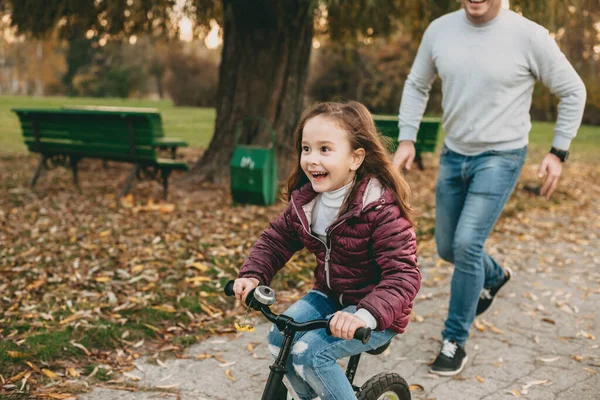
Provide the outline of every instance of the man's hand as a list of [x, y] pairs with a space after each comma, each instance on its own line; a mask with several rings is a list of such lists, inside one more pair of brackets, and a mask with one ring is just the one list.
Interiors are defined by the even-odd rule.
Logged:
[[551, 195], [557, 187], [558, 181], [562, 171], [562, 162], [556, 155], [548, 153], [544, 158], [542, 162], [538, 173], [538, 177], [543, 179], [545, 175], [546, 176], [545, 180], [540, 191], [540, 195], [545, 196], [548, 200]]
[[331, 319], [329, 326], [333, 336], [336, 337], [347, 340], [350, 340], [354, 338], [354, 334], [357, 329], [361, 327], [367, 327], [366, 323], [359, 317], [353, 314], [341, 311], [337, 311]]
[[396, 168], [400, 169], [404, 167], [407, 171], [410, 170], [416, 154], [414, 142], [409, 140], [405, 140], [400, 142], [398, 147], [394, 155], [393, 159], [393, 163]]
[[260, 282], [255, 278], [239, 278], [235, 280], [233, 288], [236, 298], [241, 301], [245, 302], [247, 296], [250, 291], [258, 286]]

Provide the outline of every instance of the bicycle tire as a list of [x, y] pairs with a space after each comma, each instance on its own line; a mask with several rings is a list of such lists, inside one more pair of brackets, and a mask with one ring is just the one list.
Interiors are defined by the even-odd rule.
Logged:
[[381, 373], [372, 377], [362, 385], [358, 394], [357, 395], [358, 400], [410, 400], [411, 396], [408, 384], [401, 376], [395, 373]]

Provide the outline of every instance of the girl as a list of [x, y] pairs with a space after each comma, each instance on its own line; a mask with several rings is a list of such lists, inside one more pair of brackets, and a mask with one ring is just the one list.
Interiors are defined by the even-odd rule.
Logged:
[[[287, 377], [300, 399], [356, 399], [353, 389], [336, 360], [379, 347], [404, 330], [408, 322], [414, 299], [420, 287], [420, 273], [417, 267], [415, 234], [409, 219], [409, 187], [398, 171], [393, 167], [379, 138], [371, 115], [364, 106], [356, 102], [344, 103], [318, 103], [303, 116], [295, 133], [295, 148], [298, 159], [287, 185], [289, 203], [283, 214], [270, 224], [253, 247], [234, 284], [235, 297], [243, 301], [250, 290], [260, 285], [269, 285], [273, 277], [296, 252], [305, 247], [316, 255], [315, 287], [284, 313], [299, 322], [332, 316], [330, 324], [332, 336], [327, 336], [324, 329], [297, 333], [287, 367]], [[270, 352], [276, 356], [282, 343], [282, 335], [273, 326], [268, 338]], [[356, 328], [368, 326], [375, 330], [366, 345], [352, 339]]]

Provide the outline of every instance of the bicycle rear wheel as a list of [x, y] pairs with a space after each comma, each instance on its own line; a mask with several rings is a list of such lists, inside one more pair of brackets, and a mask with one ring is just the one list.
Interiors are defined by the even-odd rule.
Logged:
[[367, 380], [362, 386], [357, 396], [358, 400], [410, 400], [411, 396], [408, 384], [406, 382], [402, 377], [395, 373], [380, 373]]

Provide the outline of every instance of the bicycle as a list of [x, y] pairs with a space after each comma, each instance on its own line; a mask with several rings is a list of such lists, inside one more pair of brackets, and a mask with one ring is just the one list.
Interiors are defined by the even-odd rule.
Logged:
[[[283, 333], [284, 339], [279, 353], [274, 362], [270, 367], [270, 373], [263, 392], [261, 400], [284, 400], [288, 399], [287, 389], [283, 383], [283, 378], [286, 372], [285, 364], [289, 356], [296, 332], [325, 329], [330, 336], [329, 319], [321, 319], [304, 322], [297, 322], [292, 318], [282, 314], [274, 314], [269, 307], [276, 302], [276, 295], [274, 290], [267, 286], [259, 286], [250, 292], [246, 298], [247, 306], [259, 311]], [[346, 376], [353, 388], [359, 400], [410, 400], [411, 396], [408, 384], [401, 376], [395, 373], [380, 373], [370, 378], [360, 387], [353, 384], [361, 353], [350, 357], [346, 372]], [[354, 339], [360, 340], [365, 344], [370, 340], [371, 328], [360, 328], [355, 331]], [[378, 348], [365, 352], [372, 355], [377, 355], [382, 353], [390, 346], [391, 340]], [[227, 296], [234, 296], [233, 287], [234, 281], [230, 280], [223, 289]]]

